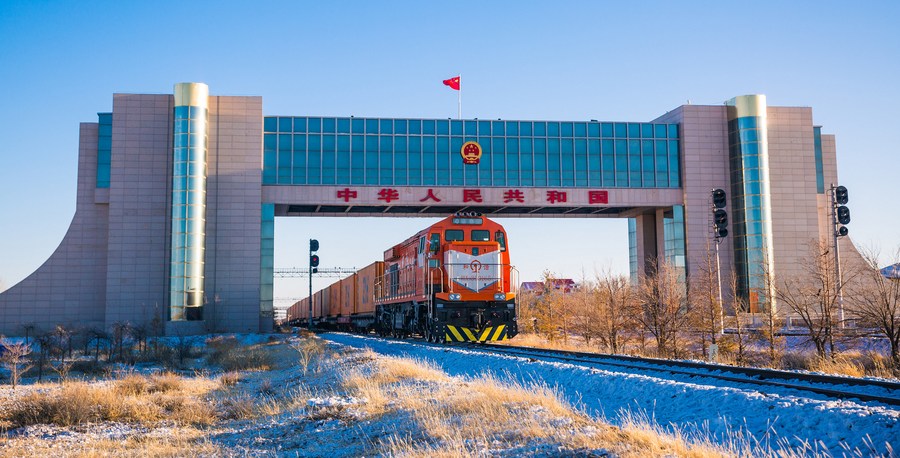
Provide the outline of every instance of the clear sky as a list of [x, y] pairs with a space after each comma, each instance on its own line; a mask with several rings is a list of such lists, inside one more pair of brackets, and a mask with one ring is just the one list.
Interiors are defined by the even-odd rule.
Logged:
[[[814, 122], [837, 136], [840, 183], [850, 188], [851, 238], [859, 245], [891, 251], [900, 246], [900, 206], [895, 199], [900, 170], [897, 118], [900, 91], [900, 2], [747, 2], [455, 1], [227, 2], [1, 1], [0, 9], [0, 289], [11, 286], [35, 270], [58, 246], [74, 213], [78, 122], [96, 122], [96, 112], [111, 111], [112, 93], [171, 93], [174, 82], [206, 82], [214, 95], [262, 95], [265, 114], [455, 118], [457, 95], [440, 81], [462, 73], [463, 118], [648, 121], [688, 101], [695, 104], [719, 104], [735, 95], [765, 93], [771, 106], [813, 106]], [[625, 220], [504, 219], [522, 280], [536, 279], [544, 269], [575, 278], [606, 269], [627, 273], [627, 237]], [[308, 238], [319, 238], [323, 266], [361, 267], [379, 258], [385, 249], [435, 220], [431, 219], [281, 219], [276, 222], [276, 268], [304, 265]], [[305, 281], [277, 281], [276, 298], [305, 296]]]

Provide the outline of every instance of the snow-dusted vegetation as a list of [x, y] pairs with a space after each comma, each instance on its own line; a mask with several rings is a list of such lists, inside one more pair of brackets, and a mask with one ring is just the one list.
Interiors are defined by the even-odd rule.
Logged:
[[[92, 377], [74, 370], [67, 377], [41, 382], [26, 376], [14, 390], [10, 384], [0, 386], [0, 456], [548, 456], [639, 456], [806, 455], [826, 452], [820, 443], [784, 450], [780, 441], [736, 433], [727, 437], [693, 433], [685, 435], [669, 425], [659, 425], [638, 414], [620, 415], [612, 425], [594, 413], [587, 402], [573, 401], [566, 377], [566, 369], [558, 365], [514, 376], [500, 359], [469, 354], [453, 347], [412, 350], [416, 346], [377, 339], [328, 334], [321, 338], [310, 335], [213, 337], [187, 345], [182, 366], [148, 362], [132, 365], [112, 364]], [[606, 383], [602, 375], [584, 373], [576, 388], [588, 383]], [[872, 449], [861, 449], [855, 454], [868, 456]], [[179, 341], [161, 342], [177, 348]], [[870, 419], [859, 417], [860, 426]]]

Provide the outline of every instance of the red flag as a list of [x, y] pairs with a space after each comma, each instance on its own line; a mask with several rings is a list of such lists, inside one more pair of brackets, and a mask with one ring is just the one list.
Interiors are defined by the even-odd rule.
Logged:
[[446, 80], [443, 80], [443, 84], [455, 90], [460, 90], [460, 76], [456, 76]]

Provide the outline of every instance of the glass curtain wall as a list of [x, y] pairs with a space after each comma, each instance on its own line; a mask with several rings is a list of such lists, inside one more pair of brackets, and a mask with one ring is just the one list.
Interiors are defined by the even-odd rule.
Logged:
[[98, 113], [98, 136], [97, 159], [96, 188], [110, 188], [111, 166], [111, 148], [112, 126], [112, 113]]
[[203, 320], [204, 290], [204, 266], [208, 116], [208, 86], [200, 83], [180, 83], [175, 86], [172, 204], [171, 250], [170, 273], [170, 321]]
[[732, 189], [732, 209], [735, 250], [735, 271], [737, 279], [737, 296], [748, 308], [749, 312], [760, 312], [767, 306], [776, 306], [771, 283], [766, 277], [774, 274], [771, 252], [773, 253], [767, 137], [766, 101], [764, 95], [740, 96], [728, 101], [729, 159]]
[[[515, 121], [300, 117], [265, 117], [264, 125], [263, 185], [507, 186], [641, 188], [680, 188], [678, 147], [679, 126], [674, 124], [583, 122]], [[478, 166], [465, 166], [458, 157], [461, 146], [467, 141], [477, 141], [484, 150]]]

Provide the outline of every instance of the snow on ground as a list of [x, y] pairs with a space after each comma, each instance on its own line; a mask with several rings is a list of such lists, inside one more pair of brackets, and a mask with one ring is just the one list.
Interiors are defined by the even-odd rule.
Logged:
[[726, 383], [673, 375], [663, 379], [657, 374], [627, 374], [575, 366], [571, 364], [530, 360], [526, 358], [495, 355], [448, 346], [425, 346], [417, 343], [335, 333], [327, 333], [319, 336], [334, 343], [360, 348], [367, 347], [379, 353], [432, 361], [449, 374], [456, 376], [475, 376], [485, 373], [494, 373], [500, 378], [509, 377], [524, 383], [539, 381], [558, 389], [566, 399], [593, 415], [602, 417], [613, 424], [620, 424], [630, 415], [643, 415], [662, 425], [673, 426], [688, 436], [709, 434], [722, 441], [737, 434], [750, 435], [762, 443], [775, 444], [777, 440], [787, 441], [792, 447], [806, 444], [838, 454], [846, 447], [869, 451], [867, 444], [874, 444], [878, 451], [885, 451], [888, 443], [893, 450], [900, 450], [900, 409], [871, 403], [826, 399], [822, 397], [789, 389], [767, 388], [765, 394], [750, 386], [718, 386]]

